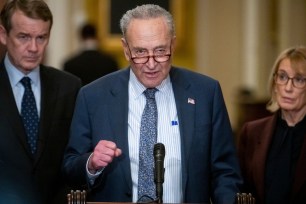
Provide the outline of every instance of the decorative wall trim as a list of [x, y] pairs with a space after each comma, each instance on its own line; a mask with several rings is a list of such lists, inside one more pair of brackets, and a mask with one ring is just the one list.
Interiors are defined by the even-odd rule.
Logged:
[[[110, 51], [122, 50], [120, 38], [122, 37], [120, 30], [119, 22], [121, 17], [122, 17], [123, 13], [139, 4], [139, 2], [147, 2], [143, 0], [141, 1], [131, 0], [99, 0], [98, 9], [99, 9], [98, 14], [98, 21], [99, 34], [103, 48]], [[162, 4], [161, 6], [165, 5], [169, 5], [169, 11], [173, 16], [175, 23], [176, 33], [181, 33], [177, 37], [176, 46], [180, 46], [179, 45], [183, 36], [183, 5], [185, 0], [161, 0]], [[158, 2], [157, 0], [152, 3]]]

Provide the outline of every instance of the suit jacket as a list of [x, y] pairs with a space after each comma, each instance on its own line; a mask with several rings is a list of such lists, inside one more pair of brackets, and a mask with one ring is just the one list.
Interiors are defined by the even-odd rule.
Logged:
[[98, 78], [110, 73], [118, 70], [118, 66], [117, 63], [112, 57], [105, 54], [97, 50], [86, 50], [66, 61], [63, 68], [64, 70], [73, 74], [80, 78], [82, 80], [82, 84], [85, 85], [97, 79]]
[[28, 204], [26, 203], [37, 204], [42, 203], [41, 198], [36, 194], [37, 190], [35, 186], [33, 185], [32, 178], [29, 176], [25, 176], [24, 174], [20, 173], [18, 169], [14, 168], [13, 168], [6, 162], [0, 160], [0, 179], [1, 183], [0, 188], [0, 203], [3, 204], [9, 203]]
[[[64, 191], [64, 183], [61, 178], [60, 173], [62, 159], [65, 147], [68, 141], [70, 124], [78, 91], [81, 86], [81, 81], [73, 75], [65, 73], [59, 70], [41, 65], [40, 67], [41, 89], [41, 107], [39, 127], [39, 139], [37, 152], [34, 159], [31, 153], [27, 141], [23, 123], [16, 105], [9, 79], [3, 61], [0, 66], [0, 159], [0, 163], [15, 174], [19, 178], [23, 178], [28, 180], [23, 182], [17, 182], [13, 185], [14, 180], [13, 176], [6, 179], [7, 183], [11, 183], [11, 192], [15, 191], [16, 196], [22, 196], [23, 192], [19, 192], [18, 189], [24, 189], [16, 186], [23, 183], [33, 187], [33, 189], [37, 189], [36, 196], [42, 198], [42, 203], [52, 203], [53, 199], [58, 196], [59, 199], [65, 202], [55, 201], [55, 203], [66, 203], [66, 196]], [[8, 171], [0, 171], [0, 178], [4, 176]], [[57, 194], [62, 191], [61, 195]]]
[[[230, 124], [220, 87], [218, 82], [208, 77], [182, 69], [172, 67], [170, 75], [175, 97], [180, 128], [182, 159], [182, 166], [183, 198], [184, 202], [205, 203], [210, 203], [210, 199], [216, 203], [234, 203], [235, 195], [238, 191], [238, 187], [241, 182], [238, 161], [234, 147], [233, 138]], [[76, 185], [86, 185], [86, 162], [96, 144], [101, 140], [107, 140], [114, 141], [123, 152], [121, 156], [113, 160], [104, 170], [100, 178], [96, 180], [95, 186], [91, 190], [91, 197], [92, 201], [132, 202], [132, 184], [128, 145], [128, 95], [129, 69], [124, 69], [106, 76], [82, 88], [78, 96], [76, 108], [73, 119], [71, 131], [71, 137], [66, 150], [64, 160], [64, 166], [65, 178]], [[194, 99], [194, 103], [187, 102], [189, 98]]]
[[[243, 127], [240, 134], [239, 139], [239, 156], [243, 177], [245, 180], [245, 191], [250, 192], [254, 195], [256, 199], [256, 203], [264, 203], [264, 190], [265, 166], [266, 161], [269, 151], [270, 146], [276, 125], [277, 118], [277, 114], [273, 115], [265, 118], [250, 122], [246, 123]], [[305, 132], [305, 137], [298, 162], [297, 163], [296, 171], [294, 179], [294, 183], [292, 189], [292, 203], [306, 203], [306, 136]]]

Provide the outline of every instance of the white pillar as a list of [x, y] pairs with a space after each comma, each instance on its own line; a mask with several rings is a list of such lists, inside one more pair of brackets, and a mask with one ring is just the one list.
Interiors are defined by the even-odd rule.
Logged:
[[305, 38], [306, 30], [306, 26], [304, 22], [306, 17], [306, 0], [280, 0], [278, 5], [279, 7], [279, 17], [278, 15], [279, 21], [278, 20], [279, 28], [279, 36], [278, 40], [279, 42], [279, 46], [278, 53], [282, 52], [283, 50], [293, 46], [302, 45], [306, 46], [306, 36]]
[[56, 68], [61, 69], [64, 61], [70, 55], [77, 50], [78, 41], [78, 37], [77, 32], [78, 28], [85, 18], [84, 6], [83, 5], [83, 0], [46, 0], [52, 12], [53, 16], [53, 28], [52, 26], [50, 41], [46, 53], [45, 64], [52, 66]]
[[245, 0], [244, 3], [243, 15], [244, 23], [243, 21], [244, 35], [243, 40], [242, 46], [243, 44], [242, 59], [242, 78], [244, 86], [252, 90], [257, 90], [258, 74], [259, 62], [260, 58], [258, 54], [259, 46], [260, 42], [259, 41], [259, 24], [258, 20], [259, 20], [258, 2], [253, 0]]

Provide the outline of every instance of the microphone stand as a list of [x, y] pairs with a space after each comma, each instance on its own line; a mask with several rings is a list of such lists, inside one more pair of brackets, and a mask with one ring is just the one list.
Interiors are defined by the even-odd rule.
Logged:
[[157, 182], [156, 185], [156, 189], [157, 203], [163, 203], [163, 198], [162, 200], [163, 196], [163, 184], [161, 182]]

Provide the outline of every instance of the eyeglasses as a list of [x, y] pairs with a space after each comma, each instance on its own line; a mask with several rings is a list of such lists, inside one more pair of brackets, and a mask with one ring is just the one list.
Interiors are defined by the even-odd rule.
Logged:
[[[151, 57], [157, 62], [160, 63], [166, 62], [170, 59], [171, 55], [171, 53], [167, 54], [156, 54], [143, 56], [139, 57], [140, 56], [136, 57], [138, 56], [134, 57], [132, 57], [132, 54], [128, 44], [127, 43], [128, 50], [129, 48], [130, 55], [131, 57], [130, 58], [133, 62], [135, 64], [144, 64], [148, 62]], [[170, 46], [170, 53], [171, 51], [171, 44]]]
[[306, 84], [306, 78], [301, 76], [291, 77], [293, 78], [289, 77], [286, 73], [274, 73], [274, 79], [275, 83], [281, 85], [285, 85], [287, 84], [289, 80], [291, 80], [294, 87], [299, 88], [304, 88]]

